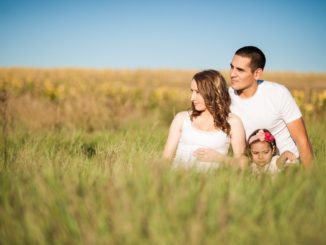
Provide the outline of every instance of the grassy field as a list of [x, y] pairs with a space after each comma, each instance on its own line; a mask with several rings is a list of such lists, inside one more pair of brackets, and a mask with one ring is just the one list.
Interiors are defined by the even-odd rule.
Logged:
[[0, 191], [0, 244], [219, 244], [325, 244], [326, 206], [326, 125], [325, 121], [326, 101], [326, 74], [298, 74], [284, 73], [266, 74], [266, 79], [279, 81], [290, 87], [304, 114], [309, 135], [313, 145], [316, 158], [314, 169], [307, 171], [300, 167], [289, 169], [275, 178], [264, 176], [257, 179], [248, 172], [232, 168], [221, 169], [207, 173], [172, 171], [167, 163], [159, 160], [167, 134], [168, 126], [175, 112], [189, 107], [189, 83], [194, 71], [132, 71], [78, 70], [0, 69], [1, 136]]

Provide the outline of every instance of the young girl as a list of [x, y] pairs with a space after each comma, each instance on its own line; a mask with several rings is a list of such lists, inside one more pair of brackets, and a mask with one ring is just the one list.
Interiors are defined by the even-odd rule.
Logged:
[[276, 173], [280, 171], [284, 166], [287, 160], [295, 160], [296, 156], [292, 152], [288, 151], [283, 152], [281, 155], [277, 155], [276, 152], [277, 151], [275, 137], [266, 129], [257, 129], [249, 136], [248, 141], [249, 155], [252, 161], [251, 168], [253, 173], [257, 174], [265, 172]]
[[178, 113], [174, 118], [171, 124], [167, 141], [163, 153], [163, 158], [168, 159], [172, 159], [176, 150], [173, 167], [183, 167], [187, 168], [194, 167], [200, 170], [206, 170], [218, 167], [218, 162], [223, 162], [228, 159], [227, 154], [231, 143], [234, 156], [239, 157], [245, 152], [245, 134], [241, 120], [235, 115], [230, 113], [230, 104], [231, 102], [225, 79], [218, 71], [212, 70], [205, 70], [194, 75], [191, 84], [191, 111], [183, 111]]

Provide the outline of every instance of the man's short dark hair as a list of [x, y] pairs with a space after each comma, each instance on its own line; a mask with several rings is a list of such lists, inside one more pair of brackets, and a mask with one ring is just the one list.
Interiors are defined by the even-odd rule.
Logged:
[[265, 66], [266, 60], [264, 53], [258, 48], [254, 46], [246, 46], [237, 50], [235, 54], [240, 56], [250, 58], [251, 62], [250, 63], [251, 70], [254, 71], [258, 68], [260, 68], [263, 70]]

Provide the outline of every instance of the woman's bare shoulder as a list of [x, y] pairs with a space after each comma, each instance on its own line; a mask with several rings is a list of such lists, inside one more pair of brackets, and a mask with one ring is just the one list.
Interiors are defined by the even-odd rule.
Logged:
[[242, 124], [241, 118], [235, 114], [231, 113], [230, 113], [228, 118], [228, 122], [231, 124], [236, 124], [240, 123]]
[[190, 116], [190, 112], [188, 111], [180, 111], [182, 112], [178, 112], [175, 116], [174, 118], [178, 120], [184, 120], [185, 118]]
[[171, 124], [171, 127], [174, 128], [179, 128], [181, 129], [183, 123], [188, 116], [189, 118], [189, 113], [186, 111], [182, 111], [180, 112], [179, 112], [175, 115]]

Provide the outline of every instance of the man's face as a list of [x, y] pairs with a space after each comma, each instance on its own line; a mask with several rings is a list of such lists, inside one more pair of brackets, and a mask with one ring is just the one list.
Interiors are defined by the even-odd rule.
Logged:
[[231, 86], [234, 90], [239, 91], [245, 90], [257, 86], [257, 81], [259, 78], [256, 71], [252, 72], [250, 65], [250, 58], [244, 57], [237, 55], [235, 55], [232, 60], [231, 64], [230, 65], [230, 70]]

